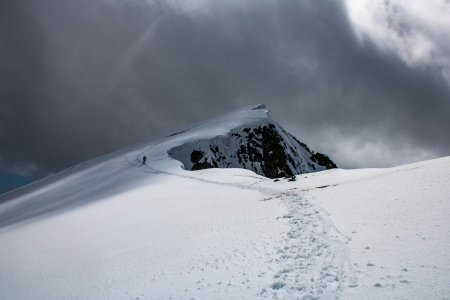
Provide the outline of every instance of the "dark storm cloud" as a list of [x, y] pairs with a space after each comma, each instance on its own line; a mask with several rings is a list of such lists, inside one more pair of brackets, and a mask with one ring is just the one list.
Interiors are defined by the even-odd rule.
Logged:
[[87, 0], [43, 0], [38, 1], [5, 1], [0, 4], [0, 163], [5, 168], [37, 174], [52, 172], [134, 142], [163, 135], [184, 126], [247, 104], [264, 103], [271, 108], [273, 117], [314, 148], [329, 154], [345, 166], [389, 165], [402, 162], [419, 158], [450, 154], [449, 87], [439, 71], [432, 68], [412, 68], [394, 55], [383, 52], [369, 42], [363, 44], [358, 41], [347, 18], [344, 6], [339, 1], [246, 1], [240, 2], [208, 1], [198, 11], [163, 2]]

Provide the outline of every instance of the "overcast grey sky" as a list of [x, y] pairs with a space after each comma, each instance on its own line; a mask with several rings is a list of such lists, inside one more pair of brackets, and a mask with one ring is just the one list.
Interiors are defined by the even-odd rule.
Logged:
[[450, 41], [449, 1], [439, 0], [421, 1], [349, 0], [187, 0], [183, 1], [105, 0], [7, 0], [0, 3], [0, 170], [39, 177], [136, 142], [168, 134], [179, 128], [249, 104], [264, 103], [270, 108], [274, 119], [313, 149], [328, 154], [342, 167], [372, 167], [397, 165], [450, 154]]

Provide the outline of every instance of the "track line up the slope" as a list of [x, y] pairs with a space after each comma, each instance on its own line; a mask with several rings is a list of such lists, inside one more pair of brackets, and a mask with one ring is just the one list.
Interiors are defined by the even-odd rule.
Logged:
[[304, 193], [300, 194], [296, 192], [279, 190], [272, 188], [254, 186], [266, 180], [260, 179], [255, 183], [250, 184], [226, 183], [187, 175], [183, 175], [156, 169], [146, 164], [144, 172], [173, 176], [218, 185], [257, 191], [264, 195], [269, 199], [278, 198], [286, 203], [289, 212], [280, 218], [288, 219], [290, 227], [283, 244], [277, 248], [278, 257], [274, 258], [279, 265], [279, 271], [275, 273], [273, 282], [270, 286], [264, 287], [258, 292], [258, 296], [279, 299], [317, 299], [322, 298], [333, 299], [338, 299], [344, 288], [357, 286], [351, 265], [347, 248], [344, 244], [348, 241], [340, 235], [330, 221], [320, 213], [321, 209], [317, 207], [308, 200]]

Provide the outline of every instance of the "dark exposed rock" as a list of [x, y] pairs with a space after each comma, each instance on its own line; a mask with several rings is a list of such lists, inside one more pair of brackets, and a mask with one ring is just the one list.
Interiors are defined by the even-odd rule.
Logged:
[[283, 141], [281, 137], [276, 130], [274, 124], [269, 124], [268, 126], [260, 127], [258, 129], [262, 136], [263, 164], [263, 169], [265, 176], [270, 178], [274, 178], [293, 175], [292, 171], [287, 164], [288, 159], [281, 142]]
[[327, 155], [320, 153], [316, 153], [311, 155], [310, 159], [318, 164], [318, 165], [326, 167], [326, 169], [330, 169], [337, 168], [337, 166]]
[[[210, 168], [218, 168], [218, 164], [217, 163], [213, 161], [212, 164], [205, 159], [204, 158], [205, 153], [202, 151], [198, 150], [194, 150], [191, 154], [191, 161], [193, 164], [191, 170], [198, 170]], [[203, 159], [205, 161], [201, 162], [199, 162]]]
[[295, 174], [307, 173], [337, 167], [325, 154], [311, 152], [307, 146], [272, 122], [267, 122], [255, 126], [232, 130], [229, 134], [206, 140], [199, 140], [173, 148], [168, 152], [171, 156], [183, 162], [187, 169], [196, 170], [211, 168], [245, 168], [253, 171], [258, 174], [271, 178], [285, 178], [291, 181], [296, 181]]
[[204, 152], [198, 150], [194, 150], [193, 152], [192, 150], [191, 157], [191, 162], [194, 164], [198, 163], [203, 157], [204, 156]]

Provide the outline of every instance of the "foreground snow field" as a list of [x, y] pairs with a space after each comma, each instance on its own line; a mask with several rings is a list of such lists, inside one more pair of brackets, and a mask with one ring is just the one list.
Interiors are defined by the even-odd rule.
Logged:
[[[232, 117], [220, 117], [174, 136], [134, 146], [81, 165], [24, 188], [0, 197], [0, 299], [306, 299], [450, 299], [450, 157], [390, 169], [331, 170], [299, 175], [295, 181], [269, 179], [243, 169], [211, 169], [196, 171], [185, 171], [180, 162], [170, 158], [167, 153], [172, 148], [199, 138], [209, 138], [225, 134], [228, 130], [267, 118], [263, 110], [245, 110]], [[148, 156], [147, 165], [141, 165], [143, 155]]]
[[[301, 197], [305, 198], [319, 210], [325, 224], [331, 227], [331, 238], [344, 239], [351, 264], [354, 283], [346, 286], [339, 298], [344, 299], [450, 299], [450, 157], [439, 159], [388, 169], [334, 170], [300, 176], [294, 187]], [[289, 189], [291, 184], [284, 183], [284, 188]]]
[[270, 180], [242, 169], [212, 169], [193, 172], [181, 171], [176, 174], [149, 174], [148, 182], [140, 187], [42, 219], [16, 226], [3, 228], [0, 234], [0, 291], [2, 299], [94, 298], [143, 299], [192, 299], [269, 298], [292, 299], [300, 298], [343, 299], [450, 299], [450, 157], [391, 169], [333, 170], [299, 176], [296, 182]]

